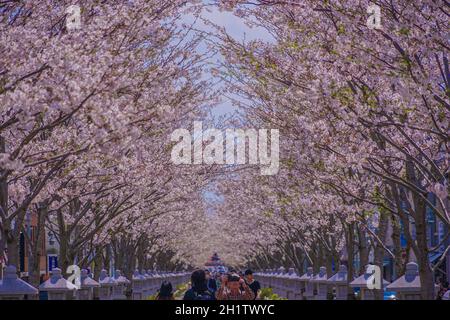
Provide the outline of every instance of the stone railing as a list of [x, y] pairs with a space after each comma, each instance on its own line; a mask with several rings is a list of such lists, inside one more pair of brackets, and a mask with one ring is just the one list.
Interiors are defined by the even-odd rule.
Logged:
[[306, 273], [302, 275], [298, 275], [293, 267], [286, 272], [285, 268], [263, 270], [255, 273], [255, 278], [260, 282], [262, 287], [268, 287], [273, 289], [273, 292], [284, 298], [291, 300], [327, 300], [331, 292], [334, 300], [347, 300], [349, 296], [354, 295], [353, 289], [360, 291], [360, 299], [365, 300], [373, 300], [375, 297], [374, 293], [376, 288], [377, 289], [395, 292], [391, 299], [409, 300], [420, 300], [421, 296], [420, 275], [419, 277], [418, 266], [414, 261], [407, 264], [405, 275], [390, 283], [379, 276], [379, 280], [378, 287], [375, 279], [376, 275], [372, 269], [366, 269], [365, 273], [349, 282], [347, 269], [345, 265], [340, 266], [338, 272], [329, 276], [326, 271], [326, 267], [321, 267], [317, 274], [313, 274], [313, 268], [308, 268]]
[[121, 270], [115, 270], [114, 276], [109, 276], [106, 270], [102, 270], [97, 282], [85, 269], [81, 270], [81, 275], [78, 282], [74, 284], [63, 277], [60, 269], [56, 268], [52, 270], [51, 277], [37, 288], [18, 278], [16, 267], [12, 266], [5, 267], [4, 277], [0, 282], [0, 300], [20, 300], [25, 298], [32, 299], [37, 298], [39, 292], [46, 292], [48, 300], [93, 300], [95, 295], [100, 300], [124, 300], [129, 298], [126, 294], [127, 288], [131, 288], [131, 299], [136, 300], [145, 300], [158, 292], [163, 281], [169, 281], [175, 290], [178, 285], [188, 282], [191, 273], [183, 272], [147, 271], [135, 271], [131, 280], [122, 275]]
[[[174, 289], [179, 285], [189, 281], [190, 273], [185, 272], [143, 271], [136, 270], [131, 279], [127, 279], [119, 270], [115, 270], [114, 276], [109, 276], [106, 270], [102, 270], [97, 281], [85, 270], [81, 270], [81, 275], [78, 284], [74, 284], [63, 277], [60, 269], [56, 268], [52, 270], [50, 279], [44, 282], [37, 289], [17, 277], [17, 269], [12, 265], [5, 268], [4, 277], [0, 282], [0, 300], [6, 300], [30, 298], [37, 298], [39, 292], [46, 292], [49, 300], [65, 300], [70, 299], [91, 300], [95, 297], [101, 300], [122, 300], [127, 299], [144, 300], [157, 293], [163, 281], [171, 282]], [[333, 293], [333, 299], [340, 300], [345, 300], [354, 293], [352, 289], [359, 289], [361, 300], [371, 300], [375, 298], [374, 273], [369, 269], [362, 275], [354, 279], [349, 284], [347, 266], [341, 265], [335, 274], [328, 276], [325, 267], [321, 267], [318, 273], [314, 274], [312, 268], [308, 268], [306, 273], [299, 276], [292, 267], [287, 271], [283, 268], [261, 271], [254, 274], [256, 279], [260, 282], [262, 287], [269, 287], [280, 296], [292, 300], [324, 300], [328, 298], [329, 293]], [[396, 296], [393, 298], [404, 300], [419, 300], [421, 296], [420, 278], [417, 263], [411, 262], [407, 264], [405, 275], [390, 283], [383, 279], [379, 287], [385, 290], [395, 292]], [[131, 297], [127, 296], [126, 291], [131, 287]]]

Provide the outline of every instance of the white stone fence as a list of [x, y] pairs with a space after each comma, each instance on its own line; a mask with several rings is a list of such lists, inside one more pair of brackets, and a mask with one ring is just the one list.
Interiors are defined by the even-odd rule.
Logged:
[[327, 275], [326, 268], [322, 266], [317, 274], [313, 274], [313, 268], [308, 268], [306, 273], [302, 275], [297, 274], [294, 268], [291, 268], [286, 272], [285, 268], [273, 269], [269, 269], [257, 272], [254, 275], [263, 288], [272, 288], [273, 292], [284, 298], [291, 300], [325, 300], [331, 298], [330, 292], [334, 300], [347, 300], [349, 295], [354, 295], [353, 289], [357, 289], [360, 300], [371, 300], [375, 299], [374, 291], [377, 289], [396, 293], [389, 299], [408, 300], [420, 300], [421, 296], [420, 275], [419, 277], [418, 266], [414, 261], [407, 264], [405, 274], [392, 283], [380, 278], [377, 285], [375, 275], [372, 269], [366, 269], [365, 273], [358, 277], [354, 278], [348, 283], [348, 274], [346, 265], [341, 265], [336, 273], [331, 275]]
[[[177, 286], [188, 282], [190, 277], [190, 273], [184, 272], [148, 271], [135, 271], [131, 279], [127, 279], [119, 270], [115, 270], [114, 276], [109, 276], [106, 270], [102, 270], [97, 281], [93, 277], [86, 269], [81, 270], [81, 275], [78, 282], [73, 283], [69, 281], [62, 276], [61, 269], [57, 268], [52, 270], [50, 278], [44, 282], [37, 288], [18, 278], [16, 267], [12, 266], [5, 267], [4, 277], [0, 282], [0, 300], [21, 300], [25, 298], [32, 299], [37, 299], [40, 292], [46, 292], [48, 300], [93, 300], [95, 295], [100, 300], [124, 300], [130, 298], [134, 300], [146, 300], [151, 296], [157, 294], [163, 281], [171, 282], [174, 293]], [[131, 286], [131, 297], [127, 297], [126, 292]]]

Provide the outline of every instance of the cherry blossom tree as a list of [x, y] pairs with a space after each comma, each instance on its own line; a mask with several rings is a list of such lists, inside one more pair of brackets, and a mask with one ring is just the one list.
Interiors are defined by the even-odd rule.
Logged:
[[[252, 4], [238, 1], [223, 1], [223, 7], [248, 20], [249, 25], [264, 27], [276, 39], [274, 44], [257, 41], [242, 43], [223, 32], [218, 36], [222, 41], [221, 50], [228, 60], [223, 67], [223, 79], [228, 82], [230, 90], [243, 98], [235, 102], [248, 111], [247, 118], [250, 122], [282, 129], [283, 146], [281, 156], [292, 184], [308, 184], [310, 191], [297, 194], [302, 200], [288, 201], [299, 204], [299, 211], [311, 208], [302, 202], [313, 203], [317, 209], [309, 212], [310, 221], [314, 221], [313, 215], [333, 215], [340, 223], [344, 236], [350, 275], [353, 271], [354, 242], [369, 243], [375, 250], [375, 263], [381, 266], [383, 255], [388, 251], [400, 265], [401, 253], [398, 240], [392, 252], [385, 246], [388, 226], [393, 227], [393, 238], [399, 239], [401, 225], [408, 244], [407, 249], [412, 251], [419, 265], [424, 298], [433, 299], [433, 270], [428, 260], [428, 254], [436, 249], [427, 246], [426, 222], [427, 212], [431, 211], [445, 226], [449, 227], [448, 192], [449, 144], [448, 63], [445, 24], [447, 19], [445, 2], [436, 1], [413, 3], [406, 1], [374, 1], [382, 9], [382, 28], [369, 28], [366, 22], [368, 1], [257, 1]], [[282, 179], [277, 189], [281, 189], [283, 194], [293, 192], [286, 189], [286, 180]], [[367, 246], [363, 244], [364, 252], [363, 256], [367, 257]], [[434, 194], [436, 202], [430, 201], [430, 193]], [[288, 224], [296, 224], [296, 219], [289, 219]], [[274, 205], [274, 209], [280, 210], [285, 206]], [[306, 233], [305, 229], [299, 228], [300, 233]]]
[[[136, 238], [141, 231], [136, 225], [148, 211], [149, 218], [166, 213], [157, 203], [176, 199], [173, 194], [188, 197], [180, 190], [188, 185], [190, 194], [197, 192], [204, 180], [197, 177], [198, 170], [187, 175], [169, 163], [170, 134], [174, 129], [203, 115], [201, 105], [210, 100], [209, 83], [201, 78], [203, 56], [194, 52], [201, 38], [187, 29], [180, 29], [176, 22], [182, 10], [195, 10], [195, 2], [186, 8], [186, 1], [172, 1], [160, 2], [136, 1], [132, 3], [116, 1], [100, 5], [86, 1], [77, 2], [82, 11], [80, 28], [71, 31], [66, 27], [67, 9], [70, 3], [66, 1], [41, 1], [33, 2], [17, 1], [1, 4], [0, 86], [1, 122], [0, 128], [1, 162], [0, 180], [1, 190], [1, 247], [7, 246], [9, 263], [18, 265], [18, 240], [28, 211], [35, 211], [38, 215], [38, 231], [42, 238], [45, 224], [54, 232], [60, 245], [63, 266], [73, 263], [75, 258], [85, 260], [108, 243], [112, 231], [124, 229]], [[39, 246], [30, 242], [35, 262], [39, 260]], [[38, 261], [34, 266], [39, 270]]]

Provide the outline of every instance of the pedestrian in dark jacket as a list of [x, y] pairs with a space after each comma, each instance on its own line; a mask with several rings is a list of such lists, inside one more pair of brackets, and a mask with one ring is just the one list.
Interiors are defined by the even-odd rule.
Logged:
[[208, 289], [205, 271], [200, 269], [198, 269], [192, 273], [191, 278], [191, 287], [185, 294], [183, 300], [215, 300], [214, 294]]
[[217, 285], [216, 281], [212, 275], [211, 274], [209, 270], [205, 270], [205, 275], [207, 283], [208, 290], [212, 292], [214, 295], [217, 290]]
[[156, 300], [174, 300], [173, 292], [173, 288], [171, 283], [166, 281], [162, 281], [164, 282], [162, 283], [160, 289], [156, 298]]

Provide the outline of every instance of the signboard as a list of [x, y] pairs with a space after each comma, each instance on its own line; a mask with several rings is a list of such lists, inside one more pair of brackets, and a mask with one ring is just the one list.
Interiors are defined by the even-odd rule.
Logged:
[[47, 271], [50, 272], [55, 268], [59, 267], [58, 266], [58, 256], [55, 254], [48, 254], [47, 257]]

